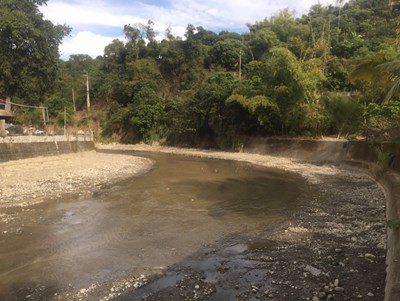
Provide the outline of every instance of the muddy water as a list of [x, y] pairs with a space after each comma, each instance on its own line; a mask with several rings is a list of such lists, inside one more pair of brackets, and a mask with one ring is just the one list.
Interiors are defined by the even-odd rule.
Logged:
[[[78, 291], [95, 283], [107, 283], [130, 274], [145, 272], [151, 274], [183, 261], [199, 251], [216, 242], [225, 248], [223, 254], [237, 254], [247, 249], [247, 243], [231, 240], [244, 234], [252, 233], [256, 236], [267, 228], [286, 220], [289, 215], [300, 207], [301, 201], [308, 193], [306, 184], [299, 176], [281, 171], [255, 167], [246, 163], [157, 154], [140, 154], [156, 161], [155, 166], [150, 172], [143, 176], [126, 180], [110, 187], [105, 187], [92, 198], [66, 198], [11, 212], [14, 219], [7, 234], [0, 236], [0, 300], [17, 300], [22, 297], [29, 298], [32, 293], [41, 289], [44, 300], [63, 290]], [[191, 260], [191, 266], [196, 266], [196, 261]]]

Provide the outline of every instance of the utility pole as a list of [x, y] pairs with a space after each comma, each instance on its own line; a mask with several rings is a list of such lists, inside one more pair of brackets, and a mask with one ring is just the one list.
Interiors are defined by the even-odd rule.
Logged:
[[239, 80], [241, 80], [242, 66], [242, 50], [240, 50], [239, 53]]
[[66, 111], [66, 107], [64, 107], [64, 136], [66, 136], [66, 119], [67, 117], [66, 114], [67, 116]]
[[75, 97], [74, 88], [72, 88], [72, 93], [73, 107], [74, 112], [76, 112], [76, 108]]
[[90, 100], [89, 85], [89, 75], [87, 71], [86, 72], [83, 76], [86, 76], [86, 82], [87, 98], [87, 112], [90, 112]]
[[46, 111], [44, 106], [43, 106], [41, 107], [40, 107], [42, 115], [43, 120], [43, 124], [45, 128], [46, 126]]

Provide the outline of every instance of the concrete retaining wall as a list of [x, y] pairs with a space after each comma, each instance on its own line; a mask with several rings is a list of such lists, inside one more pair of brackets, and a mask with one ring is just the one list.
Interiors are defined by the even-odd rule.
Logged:
[[[388, 227], [387, 248], [387, 254], [386, 258], [387, 268], [387, 272], [385, 292], [385, 301], [396, 301], [400, 300], [400, 228], [396, 226], [392, 227]], [[400, 215], [400, 173], [389, 171], [378, 176], [378, 180], [384, 188], [387, 201], [386, 212], [388, 222], [389, 221], [399, 221]]]
[[[395, 221], [400, 222], [400, 143], [377, 143], [373, 144], [363, 141], [329, 141], [271, 138], [253, 138], [247, 137], [243, 139], [243, 150], [246, 152], [273, 155], [323, 163], [327, 162], [355, 164], [367, 167], [376, 162], [389, 166], [389, 170], [376, 172], [375, 168], [371, 169], [378, 182], [383, 186], [386, 197], [386, 217], [388, 221]], [[400, 224], [399, 227], [388, 227], [387, 238], [387, 254], [386, 258], [387, 268], [387, 272], [384, 301], [400, 301]]]
[[0, 143], [0, 162], [4, 162], [14, 160], [29, 158], [41, 156], [48, 156], [72, 153], [95, 150], [95, 146], [93, 141], [53, 141], [49, 142], [41, 142], [19, 143]]
[[383, 159], [378, 157], [377, 149], [387, 156], [387, 164], [396, 171], [400, 171], [400, 143], [372, 143], [364, 141], [347, 141], [343, 140], [329, 141], [315, 140], [295, 139], [273, 138], [261, 138], [247, 137], [243, 139], [243, 151], [251, 153], [256, 153], [287, 157], [303, 160], [318, 162], [330, 162], [339, 163], [343, 162], [350, 163], [372, 163]]

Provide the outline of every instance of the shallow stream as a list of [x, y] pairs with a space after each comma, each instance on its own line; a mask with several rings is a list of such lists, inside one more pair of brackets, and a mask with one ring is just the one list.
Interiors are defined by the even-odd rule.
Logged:
[[[143, 176], [135, 177], [101, 189], [91, 198], [67, 197], [18, 210], [14, 222], [17, 228], [14, 233], [0, 236], [0, 300], [17, 300], [22, 296], [28, 298], [33, 291], [42, 290], [43, 301], [68, 288], [76, 292], [95, 283], [107, 283], [134, 273], [152, 273], [165, 271], [169, 267], [189, 262], [193, 267], [197, 264], [192, 255], [203, 250], [222, 248], [218, 258], [239, 254], [249, 248], [254, 243], [251, 239], [289, 218], [292, 213], [301, 209], [301, 203], [309, 193], [308, 186], [302, 178], [295, 174], [250, 165], [246, 163], [161, 154], [135, 153], [153, 159], [155, 163], [154, 168]], [[215, 258], [201, 264], [204, 269], [215, 264]], [[210, 281], [217, 276], [207, 273]], [[247, 234], [245, 242], [240, 237]], [[242, 265], [239, 258], [235, 265]], [[172, 273], [172, 280], [178, 277]]]

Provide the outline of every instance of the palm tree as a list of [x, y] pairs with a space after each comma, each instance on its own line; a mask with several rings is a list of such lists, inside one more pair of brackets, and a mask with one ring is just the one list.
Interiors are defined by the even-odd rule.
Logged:
[[394, 96], [398, 96], [400, 91], [400, 60], [393, 60], [395, 61], [391, 61], [380, 64], [375, 67], [378, 71], [384, 74], [387, 76], [391, 86], [386, 96], [384, 101], [388, 101], [394, 97]]
[[400, 95], [400, 60], [395, 60], [377, 64], [369, 62], [360, 65], [351, 73], [349, 77], [352, 82], [354, 82], [358, 80], [362, 80], [379, 85], [384, 85], [388, 87], [388, 91], [384, 100], [384, 102], [391, 100], [394, 97]]

